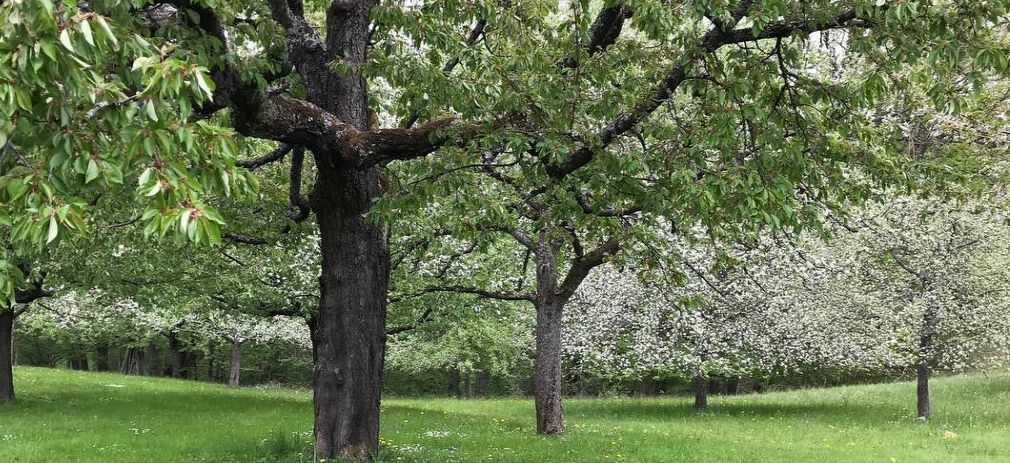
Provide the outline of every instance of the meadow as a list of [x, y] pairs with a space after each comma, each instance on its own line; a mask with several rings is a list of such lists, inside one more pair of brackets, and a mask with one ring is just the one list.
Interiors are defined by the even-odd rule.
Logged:
[[[387, 398], [383, 403], [380, 462], [816, 462], [1010, 462], [1010, 372], [938, 378], [934, 383], [934, 415], [927, 423], [914, 419], [914, 383], [898, 383], [712, 397], [710, 411], [695, 413], [690, 397], [569, 399], [566, 403], [568, 432], [562, 437], [538, 437], [533, 432], [533, 401], [521, 398], [462, 400], [443, 398]], [[0, 462], [311, 462], [311, 396], [308, 391], [257, 387], [230, 389], [220, 385], [168, 379], [22, 367], [15, 370], [19, 401], [0, 407]]]

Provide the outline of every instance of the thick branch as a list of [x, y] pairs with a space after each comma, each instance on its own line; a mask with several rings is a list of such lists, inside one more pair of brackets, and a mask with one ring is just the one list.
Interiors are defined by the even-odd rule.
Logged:
[[448, 285], [444, 286], [432, 286], [413, 294], [412, 296], [419, 296], [424, 294], [442, 292], [448, 292], [475, 295], [484, 298], [511, 301], [534, 301], [534, 297], [530, 294], [508, 293], [455, 285]]
[[231, 232], [225, 232], [222, 236], [223, 238], [233, 242], [250, 245], [265, 245], [269, 243], [266, 240], [258, 237]]
[[301, 194], [301, 188], [304, 159], [304, 148], [295, 148], [292, 159], [289, 176], [289, 199], [292, 205], [296, 210], [288, 213], [288, 218], [297, 223], [300, 223], [306, 220], [311, 212], [311, 208], [308, 199]]
[[266, 154], [258, 157], [236, 161], [235, 166], [242, 167], [251, 170], [253, 170], [266, 164], [281, 160], [292, 150], [291, 146], [284, 144], [280, 144], [277, 148]]
[[579, 286], [593, 268], [603, 264], [607, 258], [617, 253], [620, 249], [620, 243], [616, 238], [612, 238], [599, 246], [574, 260], [572, 265], [558, 289], [558, 298], [563, 301], [567, 301], [575, 292]]
[[[587, 49], [590, 56], [603, 51], [615, 42], [622, 30], [625, 20], [632, 16], [632, 10], [628, 5], [619, 4], [611, 7], [604, 8], [600, 11], [589, 29], [589, 41]], [[569, 55], [561, 59], [556, 63], [558, 67], [567, 68], [575, 68], [580, 65], [575, 58]]]
[[608, 145], [653, 113], [663, 103], [668, 101], [681, 84], [688, 79], [688, 69], [699, 56], [713, 53], [725, 45], [755, 41], [763, 39], [784, 38], [797, 33], [806, 33], [846, 27], [852, 25], [865, 28], [872, 27], [869, 21], [852, 22], [857, 19], [855, 10], [847, 10], [826, 21], [809, 20], [797, 21], [783, 21], [769, 24], [759, 32], [752, 28], [732, 29], [727, 25], [722, 28], [714, 28], [704, 35], [700, 41], [698, 49], [683, 57], [677, 65], [672, 68], [646, 99], [637, 104], [632, 110], [618, 117], [597, 131], [594, 142], [587, 144], [571, 153], [567, 158], [559, 163], [547, 164], [546, 169], [553, 178], [560, 179], [589, 163], [597, 151]]

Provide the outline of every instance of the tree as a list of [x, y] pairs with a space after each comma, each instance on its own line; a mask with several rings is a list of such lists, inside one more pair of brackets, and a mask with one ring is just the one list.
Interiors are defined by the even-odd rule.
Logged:
[[[488, 66], [463, 70], [437, 84], [450, 85], [458, 78], [462, 91], [472, 82], [487, 86], [489, 99], [528, 108], [521, 127], [482, 137], [479, 158], [471, 150], [442, 149], [437, 159], [398, 165], [393, 169], [403, 192], [377, 209], [398, 221], [393, 230], [409, 230], [419, 235], [419, 242], [448, 236], [472, 242], [481, 250], [489, 232], [514, 242], [515, 272], [510, 278], [528, 285], [503, 291], [497, 283], [483, 285], [463, 272], [427, 291], [454, 291], [533, 303], [538, 315], [535, 390], [538, 433], [562, 433], [561, 322], [565, 306], [592, 268], [629, 255], [661, 263], [666, 257], [650, 248], [657, 229], [673, 227], [678, 233], [699, 226], [714, 238], [732, 241], [751, 239], [765, 229], [817, 227], [823, 209], [841, 208], [879, 194], [879, 186], [909, 180], [894, 167], [909, 160], [896, 127], [876, 121], [855, 109], [880, 105], [892, 88], [878, 79], [926, 56], [926, 51], [914, 37], [936, 24], [961, 21], [953, 11], [926, 18], [921, 7], [829, 4], [809, 10], [793, 4], [743, 2], [710, 8], [693, 4], [663, 12], [638, 3], [607, 5], [591, 22], [586, 5], [571, 5], [571, 11], [551, 11], [577, 27], [565, 30], [564, 54], [542, 44], [516, 60], [488, 58]], [[947, 72], [961, 72], [960, 65], [937, 53], [944, 65], [935, 73], [920, 73], [914, 78], [930, 82]], [[522, 41], [484, 37], [490, 48], [522, 49]], [[874, 44], [885, 37], [901, 44], [885, 54]], [[475, 104], [446, 96], [452, 107]], [[807, 40], [813, 33], [822, 36], [825, 47]], [[531, 34], [530, 24], [522, 23], [516, 35]], [[631, 32], [621, 33], [628, 17]], [[658, 62], [667, 72], [650, 68]], [[553, 36], [538, 39], [551, 44]]]
[[[228, 3], [176, 0], [137, 7], [126, 3], [63, 4], [58, 8], [47, 0], [23, 0], [3, 4], [0, 55], [5, 134], [29, 161], [9, 189], [16, 242], [37, 244], [57, 238], [63, 228], [83, 229], [78, 217], [88, 203], [71, 199], [88, 189], [113, 190], [120, 173], [140, 171], [138, 190], [153, 199], [141, 219], [154, 234], [173, 232], [198, 242], [217, 242], [223, 217], [202, 200], [207, 192], [236, 194], [251, 187], [247, 174], [234, 168], [234, 146], [221, 126], [229, 123], [239, 134], [284, 143], [274, 154], [237, 164], [250, 167], [291, 155], [291, 195], [300, 221], [313, 212], [321, 237], [320, 303], [315, 319], [315, 428], [317, 457], [365, 457], [378, 446], [378, 421], [390, 262], [387, 229], [364, 216], [385, 192], [382, 170], [393, 161], [418, 159], [439, 150], [438, 159], [468, 158], [471, 165], [502, 138], [516, 139], [536, 185], [549, 185], [548, 200], [573, 185], [589, 184], [600, 170], [637, 177], [647, 165], [657, 175], [648, 187], [682, 192], [679, 181], [708, 170], [712, 154], [753, 156], [748, 175], [719, 179], [709, 191], [721, 213], [745, 203], [737, 215], [778, 217], [788, 225], [804, 216], [795, 210], [773, 214], [802, 178], [821, 188], [842, 180], [841, 161], [887, 168], [857, 148], [873, 139], [871, 131], [851, 131], [861, 112], [818, 112], [828, 107], [861, 106], [885, 89], [887, 75], [907, 62], [929, 58], [940, 71], [988, 46], [988, 26], [1005, 12], [1001, 1], [965, 8], [953, 3], [880, 5], [873, 1], [753, 2], [726, 4], [632, 2], [631, 32], [617, 34], [628, 15], [624, 5], [607, 5], [591, 23], [586, 5], [485, 3], [465, 7], [437, 2], [409, 7], [366, 0], [342, 0], [326, 3], [275, 0]], [[542, 413], [552, 417], [543, 430], [561, 431], [559, 394], [554, 391], [561, 305], [572, 287], [557, 282], [559, 220], [535, 226], [544, 335]], [[863, 78], [824, 83], [815, 72], [799, 72], [805, 35], [826, 29], [849, 29], [848, 46], [878, 69]], [[655, 165], [620, 163], [627, 134], [688, 147], [686, 159], [665, 155]], [[697, 92], [704, 117], [684, 126], [667, 109]], [[377, 128], [368, 122], [375, 107], [392, 116], [431, 121], [416, 128]], [[725, 216], [692, 208], [707, 201], [692, 196], [652, 207], [690, 213], [715, 222]], [[317, 177], [306, 198], [301, 191], [306, 150], [310, 150]], [[614, 175], [587, 194], [602, 202], [622, 175]], [[780, 178], [761, 178], [757, 164], [768, 164]], [[799, 127], [825, 129], [826, 136], [811, 137]], [[68, 130], [72, 122], [87, 121], [86, 130]], [[612, 238], [591, 233], [600, 247]], [[61, 181], [30, 173], [33, 166]], [[811, 165], [825, 169], [804, 179]], [[749, 137], [733, 137], [739, 126]], [[593, 32], [595, 22], [609, 33]], [[35, 184], [41, 193], [25, 194]], [[484, 47], [468, 47], [480, 38]]]

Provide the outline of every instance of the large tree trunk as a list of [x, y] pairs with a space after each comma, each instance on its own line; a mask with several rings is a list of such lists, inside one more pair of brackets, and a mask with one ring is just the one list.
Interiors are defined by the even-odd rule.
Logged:
[[12, 347], [14, 324], [14, 313], [9, 311], [0, 311], [0, 403], [11, 401], [15, 399], [15, 394], [13, 380], [13, 356]]
[[321, 233], [322, 270], [320, 279], [321, 301], [317, 316], [314, 376], [316, 457], [329, 459], [340, 456], [363, 459], [378, 450], [379, 413], [385, 340], [385, 323], [389, 274], [389, 250], [386, 230], [366, 221], [364, 215], [380, 192], [378, 170], [324, 169], [320, 169], [319, 186], [312, 200]]
[[692, 388], [695, 400], [694, 405], [697, 410], [705, 410], [708, 406], [708, 381], [702, 374], [696, 374], [692, 379]]
[[[308, 201], [316, 217], [321, 238], [322, 267], [320, 277], [320, 305], [316, 316], [313, 382], [314, 391], [316, 459], [342, 457], [365, 459], [378, 449], [379, 418], [385, 338], [385, 328], [390, 266], [388, 237], [385, 229], [366, 220], [365, 215], [383, 191], [380, 181], [380, 167], [361, 167], [342, 163], [335, 153], [314, 153], [317, 172], [316, 184]], [[366, 63], [370, 23], [370, 12], [377, 0], [346, 0], [332, 4], [328, 11], [326, 36], [327, 54], [317, 62], [299, 67], [309, 100], [338, 117], [343, 122], [365, 130], [370, 123], [366, 79], [355, 67]], [[327, 62], [333, 59], [346, 64], [350, 72], [332, 73]]]
[[230, 366], [228, 383], [229, 387], [236, 388], [239, 386], [240, 382], [241, 358], [241, 343], [232, 339], [230, 342]]
[[534, 379], [534, 391], [537, 420], [537, 432], [541, 434], [555, 434], [564, 432], [564, 419], [562, 403], [561, 340], [562, 307], [555, 301], [546, 301], [537, 305], [536, 340], [536, 353]]
[[556, 248], [546, 233], [541, 232], [537, 254], [536, 276], [537, 280], [536, 311], [536, 353], [534, 375], [534, 394], [537, 419], [537, 432], [541, 434], [556, 434], [564, 432], [564, 418], [562, 404], [562, 381], [561, 362], [563, 301], [557, 296]]

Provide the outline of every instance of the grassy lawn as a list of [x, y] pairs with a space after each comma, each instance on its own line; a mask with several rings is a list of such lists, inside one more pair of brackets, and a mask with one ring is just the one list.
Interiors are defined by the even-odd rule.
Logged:
[[[1010, 373], [937, 379], [934, 388], [934, 418], [926, 424], [914, 420], [914, 384], [904, 383], [811, 390], [732, 397], [713, 397], [711, 412], [696, 415], [688, 398], [660, 399], [573, 399], [566, 403], [569, 431], [564, 437], [544, 438], [533, 435], [532, 401], [519, 399], [459, 401], [448, 399], [390, 399], [383, 402], [382, 461], [423, 462], [678, 462], [1010, 462]], [[278, 389], [245, 388], [233, 391], [223, 386], [163, 379], [19, 367], [15, 373], [20, 396], [17, 404], [0, 406], [0, 462], [297, 462], [310, 460], [311, 401], [309, 392]]]

